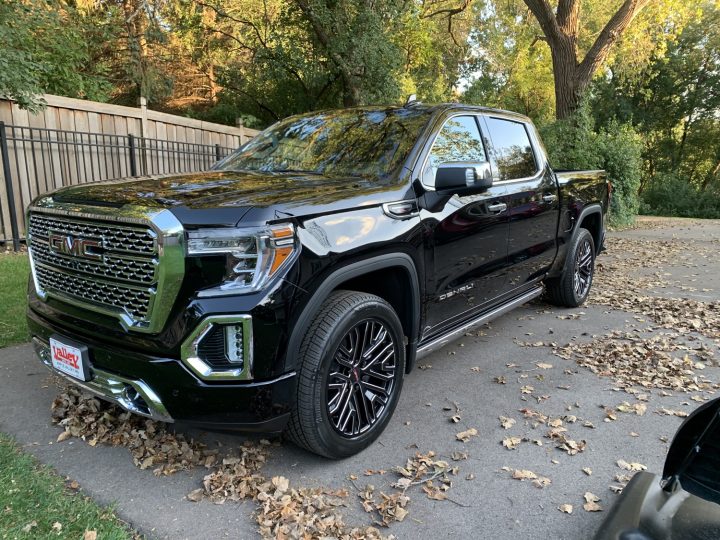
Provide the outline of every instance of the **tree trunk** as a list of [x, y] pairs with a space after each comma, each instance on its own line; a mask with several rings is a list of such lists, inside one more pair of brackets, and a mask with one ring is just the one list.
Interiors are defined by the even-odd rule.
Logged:
[[557, 9], [554, 13], [547, 0], [523, 0], [537, 20], [544, 34], [552, 54], [556, 101], [556, 118], [561, 119], [567, 118], [577, 109], [583, 94], [589, 85], [593, 76], [607, 59], [612, 46], [616, 42], [638, 13], [651, 0], [625, 0], [600, 33], [583, 59], [579, 61], [577, 53], [577, 42], [580, 25], [580, 0], [558, 0]]
[[574, 44], [565, 38], [552, 49], [552, 58], [555, 89], [556, 105], [556, 118], [563, 119], [571, 115], [578, 108], [580, 97], [577, 85], [576, 77], [577, 65]]

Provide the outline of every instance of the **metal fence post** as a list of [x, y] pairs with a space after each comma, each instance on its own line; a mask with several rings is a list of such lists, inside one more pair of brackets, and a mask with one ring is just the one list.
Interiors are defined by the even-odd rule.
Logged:
[[2, 164], [6, 187], [10, 217], [10, 222], [13, 245], [13, 249], [17, 252], [20, 248], [19, 244], [20, 240], [18, 228], [16, 208], [9, 160], [9, 152], [7, 142], [7, 137], [5, 123], [0, 120], [0, 152], [2, 155]]
[[215, 144], [215, 153], [216, 161], [220, 161], [222, 157], [221, 154], [221, 148], [219, 144]]
[[134, 135], [130, 134], [128, 136], [129, 155], [130, 161], [130, 174], [134, 177], [138, 176], [137, 171], [136, 148], [135, 139]]

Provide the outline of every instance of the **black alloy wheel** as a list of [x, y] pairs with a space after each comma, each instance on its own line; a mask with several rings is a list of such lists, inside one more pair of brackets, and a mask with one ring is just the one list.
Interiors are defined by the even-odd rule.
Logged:
[[405, 337], [401, 322], [391, 305], [383, 299], [373, 294], [351, 291], [334, 291], [324, 302], [304, 332], [304, 337], [297, 358], [297, 395], [286, 430], [288, 437], [298, 445], [316, 454], [335, 459], [347, 457], [359, 452], [374, 442], [390, 421], [401, 392], [405, 368]]
[[593, 258], [593, 247], [590, 239], [584, 238], [578, 247], [575, 258], [575, 268], [573, 278], [573, 284], [575, 295], [579, 298], [585, 298], [589, 292], [592, 281], [594, 261]]
[[587, 229], [582, 228], [577, 231], [576, 236], [568, 246], [563, 272], [560, 277], [546, 280], [545, 285], [547, 300], [556, 305], [566, 307], [578, 307], [586, 301], [591, 289], [595, 267], [595, 246], [593, 236]]
[[334, 356], [328, 377], [326, 402], [328, 415], [335, 430], [343, 436], [351, 438], [366, 432], [380, 419], [385, 411], [395, 386], [395, 374], [397, 367], [397, 348], [391, 333], [382, 321], [375, 319], [369, 319], [360, 322], [347, 332]]

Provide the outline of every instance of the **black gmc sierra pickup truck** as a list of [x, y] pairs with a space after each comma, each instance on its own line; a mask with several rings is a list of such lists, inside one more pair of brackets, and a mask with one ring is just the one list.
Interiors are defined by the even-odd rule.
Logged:
[[611, 188], [604, 171], [558, 172], [551, 169], [537, 132], [528, 118], [510, 112], [455, 104], [429, 106], [414, 102], [402, 107], [371, 107], [305, 114], [277, 122], [207, 172], [70, 186], [37, 198], [28, 209], [28, 242], [32, 265], [28, 317], [35, 348], [42, 361], [76, 384], [135, 413], [166, 422], [179, 421], [218, 430], [282, 432], [308, 450], [334, 459], [352, 455], [374, 441], [392, 418], [404, 380], [419, 356], [436, 350], [455, 337], [542, 294], [558, 305], [577, 306], [585, 301], [592, 282], [595, 256], [602, 249]]

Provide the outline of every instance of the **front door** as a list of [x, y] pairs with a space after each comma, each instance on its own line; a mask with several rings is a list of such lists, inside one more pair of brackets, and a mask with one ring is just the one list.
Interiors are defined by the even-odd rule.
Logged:
[[[426, 336], [442, 331], [471, 316], [502, 293], [506, 278], [507, 264], [508, 214], [505, 186], [496, 185], [481, 193], [470, 195], [449, 194], [436, 191], [427, 191], [424, 196], [422, 216], [429, 229], [428, 238], [432, 254], [429, 290], [430, 297], [426, 316], [427, 324], [424, 334]], [[436, 167], [442, 163], [457, 162], [485, 163], [489, 159], [479, 129], [479, 117], [472, 115], [451, 116], [445, 123], [434, 142], [423, 171], [423, 184], [433, 183]]]
[[546, 273], [555, 258], [557, 247], [556, 243], [559, 213], [559, 194], [555, 176], [547, 165], [541, 162], [532, 141], [536, 139], [531, 126], [523, 122], [488, 115], [484, 118], [493, 149], [493, 159], [498, 183], [507, 187], [509, 220], [508, 248], [509, 270], [507, 289], [513, 289], [535, 281]]

